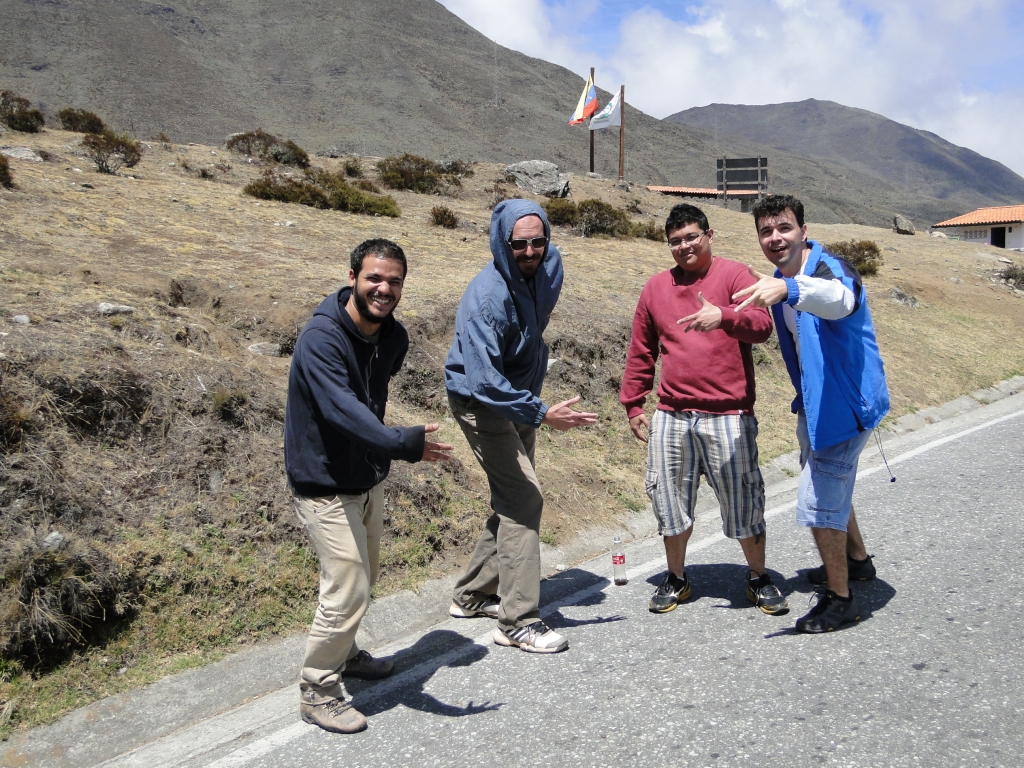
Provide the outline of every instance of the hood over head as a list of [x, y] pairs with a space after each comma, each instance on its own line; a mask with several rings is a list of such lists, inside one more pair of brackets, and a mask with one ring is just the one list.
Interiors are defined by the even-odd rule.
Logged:
[[550, 226], [544, 209], [532, 201], [517, 199], [509, 199], [499, 203], [493, 211], [490, 228], [490, 245], [495, 267], [507, 282], [517, 285], [522, 277], [508, 242], [516, 222], [525, 216], [536, 215], [543, 221], [544, 234], [548, 239], [548, 245], [541, 263], [541, 269], [548, 259], [552, 257], [552, 251], [557, 252], [550, 242], [551, 238]]

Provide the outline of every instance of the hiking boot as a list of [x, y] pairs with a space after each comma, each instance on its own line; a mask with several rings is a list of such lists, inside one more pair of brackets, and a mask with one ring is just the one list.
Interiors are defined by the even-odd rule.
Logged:
[[767, 572], [756, 578], [747, 580], [747, 599], [764, 613], [770, 615], [783, 615], [789, 612], [788, 602], [774, 583]]
[[[876, 575], [876, 570], [872, 562], [873, 556], [869, 555], [865, 560], [856, 560], [847, 555], [848, 581], [868, 581], [874, 579]], [[824, 565], [807, 572], [807, 578], [812, 584], [821, 585], [827, 583], [827, 573]]]
[[798, 632], [811, 633], [821, 633], [833, 631], [843, 624], [847, 622], [860, 620], [859, 606], [852, 590], [848, 601], [840, 599], [832, 590], [816, 593], [820, 595], [818, 601], [809, 613], [797, 620], [795, 627]]
[[335, 698], [326, 700], [319, 704], [300, 702], [300, 715], [302, 720], [307, 723], [313, 724], [327, 731], [344, 734], [355, 733], [367, 728], [367, 719], [346, 700]]
[[664, 579], [655, 592], [649, 603], [649, 610], [654, 613], [665, 613], [674, 610], [677, 604], [683, 602], [691, 596], [691, 589], [684, 570], [683, 578], [678, 577], [669, 570]]
[[568, 648], [568, 640], [552, 630], [542, 621], [537, 621], [523, 627], [506, 629], [501, 627], [496, 628], [493, 637], [494, 642], [499, 645], [508, 647], [515, 646], [526, 652], [541, 653], [557, 653]]
[[449, 615], [455, 618], [470, 618], [477, 617], [498, 618], [500, 599], [495, 595], [485, 595], [463, 603], [459, 603], [454, 598], [449, 609]]
[[356, 656], [346, 662], [342, 672], [343, 676], [372, 680], [386, 678], [394, 672], [394, 663], [389, 659], [375, 659], [366, 650], [360, 650]]

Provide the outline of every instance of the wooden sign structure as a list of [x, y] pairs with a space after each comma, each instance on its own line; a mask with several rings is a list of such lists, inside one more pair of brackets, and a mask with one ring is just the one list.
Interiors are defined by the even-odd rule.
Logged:
[[741, 195], [745, 197], [755, 197], [759, 200], [768, 194], [768, 157], [744, 158], [730, 158], [724, 157], [717, 159], [717, 189], [724, 200], [739, 193], [756, 193]]

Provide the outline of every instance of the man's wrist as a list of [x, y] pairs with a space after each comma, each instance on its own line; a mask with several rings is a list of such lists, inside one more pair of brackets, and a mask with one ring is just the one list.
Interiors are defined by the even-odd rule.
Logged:
[[783, 278], [787, 288], [787, 297], [783, 300], [792, 307], [797, 304], [800, 298], [800, 289], [796, 278]]

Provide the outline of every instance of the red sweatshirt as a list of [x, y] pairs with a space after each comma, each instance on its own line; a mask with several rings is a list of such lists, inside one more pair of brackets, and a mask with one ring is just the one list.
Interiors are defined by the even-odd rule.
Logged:
[[[772, 333], [772, 321], [767, 308], [749, 307], [739, 313], [733, 312], [732, 294], [756, 282], [745, 265], [716, 256], [704, 277], [693, 279], [678, 267], [654, 275], [644, 287], [636, 309], [620, 395], [629, 419], [642, 413], [646, 397], [652, 391], [657, 358], [662, 355], [662, 365], [658, 389], [659, 409], [670, 411], [687, 410], [719, 414], [751, 412], [755, 401], [755, 386], [751, 344], [765, 342]], [[720, 328], [710, 332], [684, 331], [687, 324], [677, 324], [678, 320], [697, 312], [701, 306], [698, 293], [723, 311]]]

